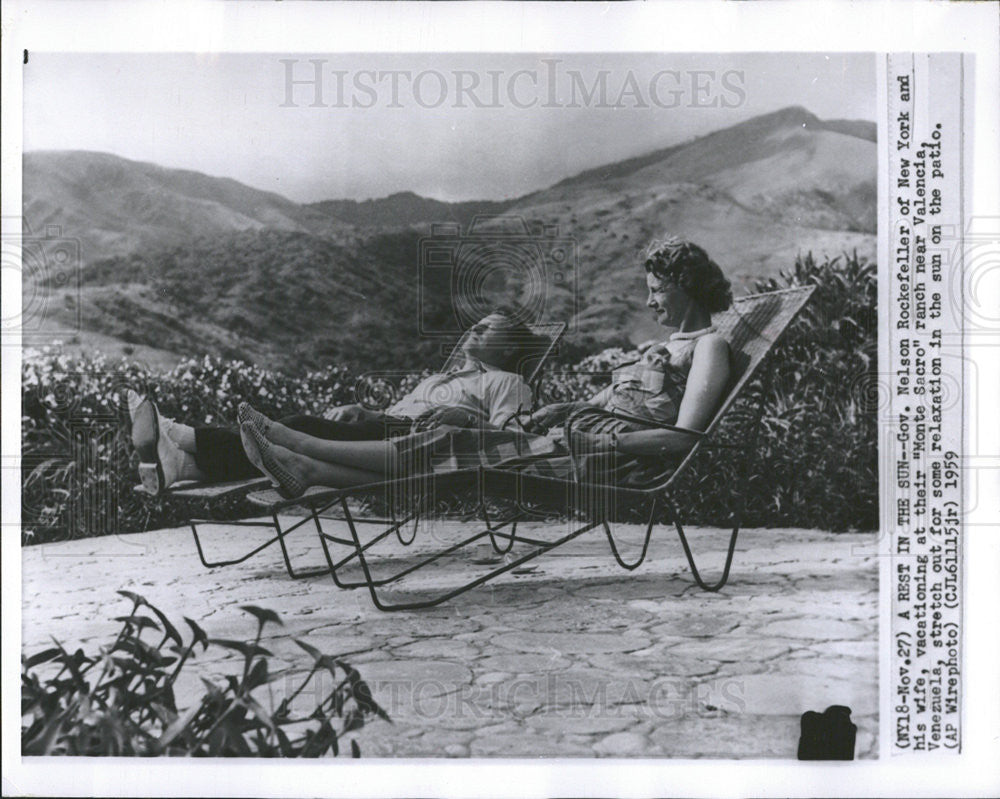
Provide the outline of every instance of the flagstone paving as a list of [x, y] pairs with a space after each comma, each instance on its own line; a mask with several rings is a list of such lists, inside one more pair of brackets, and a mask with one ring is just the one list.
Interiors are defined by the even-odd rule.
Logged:
[[[801, 712], [847, 704], [858, 727], [857, 757], [877, 756], [877, 564], [874, 535], [764, 528], [742, 532], [730, 584], [717, 595], [699, 590], [689, 577], [677, 539], [658, 527], [646, 562], [634, 572], [621, 571], [611, 558], [606, 539], [595, 531], [490, 584], [431, 610], [384, 614], [374, 608], [365, 590], [339, 590], [328, 577], [289, 580], [275, 547], [238, 566], [208, 570], [199, 563], [188, 528], [29, 547], [23, 551], [23, 650], [29, 654], [48, 645], [52, 637], [93, 651], [118, 628], [113, 619], [131, 607], [114, 592], [121, 588], [141, 593], [172, 618], [192, 617], [214, 638], [252, 638], [257, 622], [238, 608], [250, 603], [279, 611], [286, 625], [265, 630], [273, 670], [286, 671], [273, 685], [276, 697], [310, 664], [294, 637], [356, 665], [394, 722], [374, 721], [355, 734], [365, 757], [795, 757]], [[488, 552], [481, 548], [414, 575], [405, 586], [383, 595], [393, 601], [418, 598], [459, 583], [491, 567], [478, 564]], [[411, 563], [418, 554], [440, 550], [469, 529], [456, 522], [437, 522], [421, 530], [411, 548], [387, 540], [371, 551], [376, 575]], [[263, 540], [263, 533], [222, 523], [205, 528], [208, 557], [226, 557]], [[709, 573], [724, 555], [726, 531], [694, 528], [690, 534]], [[289, 536], [295, 564], [306, 567], [323, 563], [315, 537], [303, 530]], [[224, 650], [210, 649], [200, 660], [206, 676], [235, 672], [236, 660]], [[623, 549], [636, 552], [644, 531], [635, 526], [618, 526]], [[565, 531], [558, 523], [518, 528], [554, 538]], [[200, 686], [194, 675], [180, 689], [181, 697]]]

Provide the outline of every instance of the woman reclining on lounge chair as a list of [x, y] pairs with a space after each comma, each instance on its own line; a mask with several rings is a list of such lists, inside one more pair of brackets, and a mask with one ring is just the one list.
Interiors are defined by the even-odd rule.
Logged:
[[[682, 456], [694, 444], [694, 437], [679, 431], [645, 428], [614, 416], [619, 412], [696, 431], [705, 430], [722, 398], [730, 376], [728, 343], [713, 328], [710, 314], [728, 309], [732, 299], [729, 281], [701, 247], [676, 238], [650, 244], [645, 261], [649, 306], [662, 326], [673, 331], [667, 340], [647, 348], [639, 360], [616, 369], [610, 386], [585, 403], [565, 403], [544, 407], [528, 420], [526, 431], [464, 429], [448, 425], [382, 442], [326, 442], [272, 421], [245, 404], [240, 406], [239, 419], [247, 454], [288, 496], [299, 496], [310, 486], [344, 487], [379, 482], [392, 477], [483, 466], [563, 478], [578, 477], [589, 482], [612, 482], [617, 485], [640, 485]], [[562, 421], [579, 411], [582, 430], [572, 442], [562, 441]]]
[[[371, 410], [357, 404], [334, 408], [325, 418], [297, 414], [281, 420], [283, 427], [323, 440], [354, 441], [382, 440], [409, 432], [415, 421], [423, 429], [444, 423], [498, 428], [518, 411], [532, 406], [532, 391], [517, 370], [523, 359], [537, 355], [541, 342], [526, 326], [517, 322], [509, 311], [495, 310], [470, 329], [462, 342], [462, 358], [447, 373], [431, 375], [384, 412]], [[140, 457], [139, 474], [146, 492], [156, 495], [174, 483], [185, 480], [214, 483], [259, 477], [263, 474], [246, 454], [238, 431], [217, 427], [192, 427], [160, 415], [153, 401], [129, 390], [127, 399], [132, 422], [132, 441]]]

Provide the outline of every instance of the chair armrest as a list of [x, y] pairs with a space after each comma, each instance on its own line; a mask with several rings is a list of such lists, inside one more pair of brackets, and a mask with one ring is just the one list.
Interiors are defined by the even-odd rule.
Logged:
[[507, 430], [512, 421], [516, 421], [518, 426], [523, 432], [524, 426], [519, 417], [526, 415], [530, 416], [531, 412], [530, 410], [523, 410], [519, 408], [504, 419], [500, 426], [500, 430]]
[[612, 415], [622, 420], [641, 425], [645, 427], [668, 430], [693, 436], [697, 438], [701, 438], [705, 436], [705, 432], [648, 419], [647, 418], [635, 416], [618, 411], [611, 411]]
[[[701, 438], [705, 436], [705, 432], [695, 430], [636, 416], [618, 411], [608, 411], [613, 416], [621, 420], [640, 425], [647, 428], [668, 430], [693, 436], [697, 438]], [[572, 429], [573, 422], [575, 422], [577, 417], [593, 409], [584, 408], [574, 413], [567, 419], [566, 426], [567, 435]]]

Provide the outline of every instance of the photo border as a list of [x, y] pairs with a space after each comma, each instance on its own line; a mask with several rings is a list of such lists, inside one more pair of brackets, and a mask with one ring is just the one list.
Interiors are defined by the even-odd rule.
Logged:
[[[967, 218], [1000, 215], [997, 174], [998, 96], [997, 12], [995, 4], [704, 3], [628, 4], [454, 3], [393, 5], [376, 3], [223, 3], [10, 2], [3, 5], [3, 218], [20, 218], [21, 51], [162, 52], [348, 52], [469, 50], [539, 52], [634, 51], [712, 52], [793, 51], [968, 52], [974, 56], [974, 76], [970, 75], [966, 164], [976, 164], [968, 174]], [[953, 757], [885, 757], [877, 762], [809, 764], [783, 761], [567, 760], [368, 761], [328, 763], [322, 772], [314, 764], [225, 762], [225, 779], [212, 776], [221, 763], [154, 760], [21, 758], [16, 725], [20, 627], [19, 505], [8, 499], [21, 495], [14, 468], [3, 476], [3, 622], [3, 794], [358, 796], [616, 795], [625, 796], [820, 795], [992, 795], [997, 789], [1000, 642], [996, 635], [1000, 590], [996, 579], [998, 491], [970, 513], [965, 529], [965, 640], [963, 753]], [[18, 347], [3, 348], [3, 454], [19, 452], [20, 357]], [[969, 406], [1000, 396], [995, 341], [970, 342], [968, 354], [978, 367], [980, 397], [968, 396]], [[997, 414], [985, 415], [975, 451], [988, 471], [999, 472]], [[19, 312], [20, 292], [3, 291], [4, 306]], [[349, 769], [346, 779], [330, 779], [333, 767]]]

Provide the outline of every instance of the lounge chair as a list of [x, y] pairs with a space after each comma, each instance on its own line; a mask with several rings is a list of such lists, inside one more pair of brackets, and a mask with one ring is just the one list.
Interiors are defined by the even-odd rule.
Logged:
[[[242, 563], [275, 543], [279, 543], [287, 573], [294, 579], [326, 573], [326, 568], [299, 572], [293, 567], [284, 538], [289, 533], [301, 526], [303, 521], [282, 532], [276, 513], [271, 513], [272, 521], [238, 520], [221, 522], [217, 520], [189, 519], [200, 562], [209, 569]], [[226, 560], [207, 560], [198, 529], [199, 525], [221, 523], [230, 526], [275, 530], [275, 535], [256, 547], [235, 558]], [[535, 391], [547, 361], [557, 345], [566, 328], [566, 323], [556, 322], [529, 325], [537, 343], [528, 342], [528, 354], [518, 363], [518, 371]], [[167, 490], [166, 496], [176, 499], [220, 501], [224, 499], [230, 500], [271, 486], [267, 477], [241, 481], [214, 484], [202, 483], [182, 483]], [[441, 371], [447, 371], [460, 356], [464, 342], [464, 335], [452, 350]], [[371, 524], [395, 524], [394, 520], [370, 518], [362, 521]]]
[[[420, 609], [435, 606], [517, 568], [597, 527], [603, 527], [616, 563], [628, 570], [636, 569], [645, 558], [658, 514], [663, 509], [675, 526], [695, 582], [706, 591], [718, 591], [727, 583], [733, 558], [767, 392], [762, 389], [749, 411], [735, 404], [761, 370], [764, 359], [816, 288], [810, 286], [736, 298], [732, 309], [714, 318], [719, 331], [730, 343], [733, 375], [726, 397], [705, 432], [683, 430], [697, 441], [678, 465], [675, 461], [641, 487], [622, 487], [533, 476], [507, 470], [474, 468], [341, 489], [312, 488], [299, 498], [283, 500], [275, 490], [251, 492], [247, 500], [266, 509], [272, 517], [279, 541], [289, 532], [312, 520], [319, 536], [328, 571], [338, 588], [367, 588], [375, 606], [383, 611]], [[692, 549], [682, 526], [675, 495], [680, 479], [691, 469], [700, 451], [718, 447], [733, 452], [741, 465], [727, 553], [720, 577], [712, 582], [706, 581], [697, 567]], [[420, 517], [430, 498], [446, 491], [474, 491], [485, 528], [388, 576], [375, 577], [368, 556], [370, 549], [393, 534], [404, 547], [414, 542]], [[393, 603], [383, 599], [377, 590], [486, 538], [498, 554], [506, 554], [503, 564], [483, 575], [427, 599]], [[516, 533], [518, 522], [534, 517], [534, 501], [562, 502], [564, 511], [576, 511], [586, 518], [584, 525], [552, 541]], [[629, 561], [623, 557], [608, 522], [619, 502], [648, 502], [649, 508], [645, 534], [638, 557]], [[368, 494], [383, 495], [389, 508], [401, 504], [395, 500], [409, 498], [405, 519], [371, 520], [354, 517], [347, 499]], [[331, 535], [323, 529], [324, 514], [338, 505], [350, 535]], [[490, 498], [513, 500], [514, 510], [501, 520], [491, 520], [485, 509]], [[282, 532], [278, 514], [294, 508], [304, 509], [309, 516]], [[357, 525], [364, 522], [389, 525], [363, 544]], [[340, 570], [359, 565], [363, 579], [346, 580]], [[535, 548], [517, 557], [509, 554], [516, 542]], [[632, 419], [648, 427], [682, 430], [675, 426]], [[334, 559], [330, 545], [347, 547], [347, 555]], [[737, 429], [723, 437], [719, 429], [735, 420]], [[575, 419], [566, 421], [567, 442]], [[413, 529], [404, 536], [403, 527], [413, 522]]]

